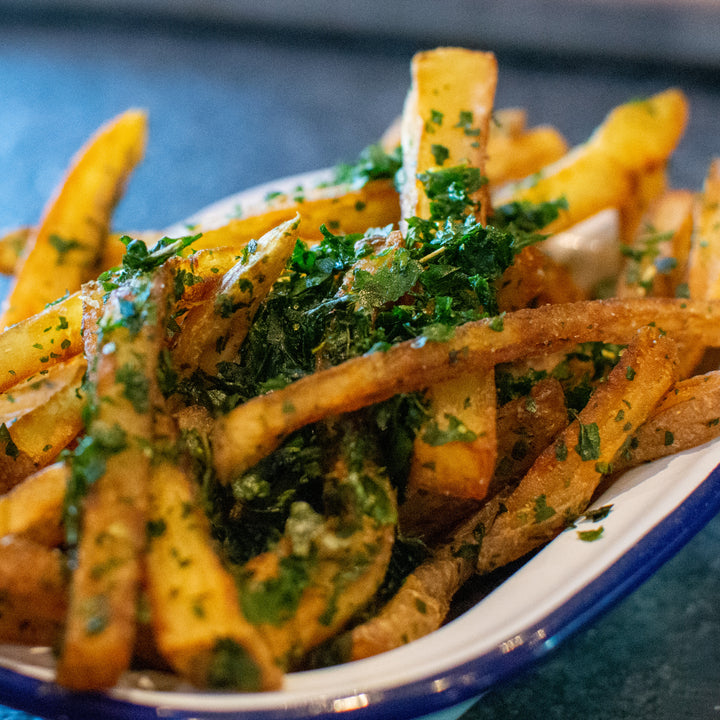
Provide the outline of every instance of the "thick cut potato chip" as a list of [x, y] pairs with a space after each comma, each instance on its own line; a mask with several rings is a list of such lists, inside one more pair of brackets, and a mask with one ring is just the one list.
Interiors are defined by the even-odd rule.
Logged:
[[10, 536], [0, 541], [0, 639], [6, 643], [52, 646], [56, 644], [61, 633], [67, 607], [67, 590], [63, 556], [59, 550], [48, 548], [24, 538]]
[[[484, 171], [485, 153], [497, 79], [497, 64], [494, 55], [457, 48], [442, 48], [414, 55], [411, 66], [412, 81], [403, 112], [402, 140], [404, 181], [401, 193], [401, 211], [403, 219], [415, 216], [423, 218], [431, 218], [431, 204], [420, 176], [426, 172], [463, 165]], [[482, 206], [479, 217], [484, 218], [487, 212], [487, 188], [478, 188], [474, 197]], [[438, 107], [444, 108], [442, 114], [437, 111]]]
[[77, 549], [77, 565], [72, 574], [70, 600], [62, 648], [57, 667], [57, 681], [66, 687], [81, 690], [112, 687], [129, 665], [133, 651], [147, 517], [147, 487], [150, 459], [147, 449], [154, 439], [153, 398], [157, 396], [157, 370], [167, 302], [164, 272], [151, 277], [140, 275], [112, 292], [100, 308], [89, 287], [86, 291], [88, 302], [86, 344], [90, 385], [90, 402], [95, 409], [89, 424], [85, 451], [97, 454], [102, 470], [82, 495], [72, 498], [77, 512], [81, 531]]
[[[233, 687], [248, 691], [278, 688], [281, 681], [280, 669], [272, 662], [270, 651], [255, 629], [243, 616], [240, 610], [235, 582], [215, 553], [207, 519], [202, 511], [192, 482], [182, 469], [174, 464], [163, 462], [154, 467], [150, 475], [149, 546], [146, 554], [147, 572], [147, 590], [156, 642], [161, 653], [175, 670], [199, 687], [216, 686], [233, 681]], [[223, 680], [221, 670], [223, 653], [233, 653], [242, 673]]]
[[62, 521], [62, 509], [70, 469], [63, 461], [46, 467], [31, 475], [4, 495], [0, 496], [0, 537], [11, 535], [26, 538], [36, 543], [50, 547], [60, 545], [64, 536]]
[[629, 441], [632, 431], [644, 421], [664, 394], [675, 383], [677, 355], [674, 343], [655, 328], [643, 328], [628, 348], [604, 384], [598, 386], [587, 405], [561, 435], [541, 454], [517, 487], [503, 502], [505, 510], [497, 516], [483, 539], [477, 566], [478, 572], [486, 572], [519, 558], [556, 535], [584, 511], [603, 476], [611, 472], [613, 459], [625, 442]]
[[130, 173], [144, 153], [147, 120], [144, 112], [130, 109], [99, 130], [78, 155], [56, 195], [51, 201], [37, 230], [28, 240], [13, 285], [5, 302], [0, 327], [8, 327], [41, 311], [47, 304], [79, 289], [82, 283], [95, 277], [103, 246], [108, 234], [112, 213]]

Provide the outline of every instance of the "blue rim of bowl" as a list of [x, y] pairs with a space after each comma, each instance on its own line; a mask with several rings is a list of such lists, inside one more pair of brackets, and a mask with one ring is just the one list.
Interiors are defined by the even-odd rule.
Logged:
[[[548, 654], [563, 641], [606, 612], [635, 589], [676, 553], [720, 511], [720, 464], [672, 511], [655, 525], [614, 563], [555, 610], [530, 627], [523, 629], [522, 636], [529, 639], [510, 650], [499, 646], [475, 658], [436, 675], [430, 675], [404, 685], [361, 693], [364, 703], [352, 711], [355, 720], [409, 720], [444, 710], [481, 695], [493, 687], [515, 675]], [[102, 717], [108, 720], [149, 720], [158, 718], [231, 720], [300, 720], [311, 715], [318, 720], [337, 720], [338, 714], [330, 697], [324, 710], [314, 701], [311, 709], [306, 702], [291, 706], [237, 711], [188, 709], [136, 704], [101, 693], [71, 693], [54, 685], [5, 668], [0, 668], [0, 701], [29, 713], [48, 717], [79, 718]]]

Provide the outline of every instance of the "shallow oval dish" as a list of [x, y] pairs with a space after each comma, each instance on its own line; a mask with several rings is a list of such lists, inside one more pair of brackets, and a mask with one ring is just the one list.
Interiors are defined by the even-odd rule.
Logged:
[[[582, 519], [530, 558], [490, 592], [481, 583], [469, 601], [470, 607], [433, 634], [404, 647], [373, 658], [326, 669], [288, 674], [282, 691], [253, 694], [201, 692], [156, 673], [129, 673], [120, 686], [109, 693], [75, 694], [54, 685], [51, 650], [0, 645], [0, 701], [31, 713], [65, 717], [144, 718], [211, 718], [215, 720], [300, 720], [304, 718], [347, 718], [408, 720], [438, 713], [434, 720], [456, 719], [472, 701], [494, 685], [537, 660], [633, 590], [698, 532], [720, 509], [720, 440], [630, 471], [616, 481], [592, 507], [609, 509], [602, 519]], [[327, 175], [314, 173], [274, 183], [226, 199], [188, 221], [231, 215], [239, 204], [261, 197], [270, 189], [294, 188], [301, 183], [309, 185]], [[592, 542], [582, 540], [581, 533], [600, 530]], [[168, 235], [184, 231], [187, 222], [169, 230]]]

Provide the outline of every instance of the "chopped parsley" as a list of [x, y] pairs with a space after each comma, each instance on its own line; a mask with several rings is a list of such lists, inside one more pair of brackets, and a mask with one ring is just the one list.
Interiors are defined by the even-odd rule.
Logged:
[[77, 239], [66, 239], [56, 234], [51, 234], [48, 239], [50, 244], [57, 251], [57, 265], [63, 265], [66, 259], [67, 254], [71, 251], [81, 248], [82, 244]]
[[250, 655], [248, 651], [231, 638], [221, 638], [216, 643], [213, 649], [212, 658], [207, 670], [207, 683], [209, 688], [238, 690], [246, 692], [256, 692], [261, 690], [262, 682], [261, 672], [256, 662]]
[[578, 443], [574, 449], [583, 461], [598, 460], [600, 457], [600, 438], [599, 429], [597, 423], [592, 423], [584, 424], [579, 422]]
[[361, 187], [370, 181], [381, 179], [393, 179], [402, 165], [402, 156], [400, 146], [390, 152], [386, 152], [380, 145], [374, 144], [363, 149], [356, 160], [352, 163], [339, 165], [335, 168], [334, 179], [335, 184], [348, 184], [355, 188]]
[[553, 517], [556, 513], [555, 509], [548, 505], [546, 496], [542, 494], [535, 499], [533, 511], [534, 523], [541, 523]]
[[478, 438], [477, 434], [470, 430], [456, 416], [446, 413], [444, 417], [448, 420], [448, 425], [446, 429], [441, 429], [435, 420], [430, 420], [427, 424], [423, 431], [422, 440], [429, 445], [434, 446], [438, 446], [453, 442], [472, 442]]
[[6, 423], [2, 423], [0, 426], [0, 441], [4, 446], [4, 454], [10, 458], [15, 459], [19, 456], [20, 452], [19, 448], [13, 440]]
[[604, 530], [604, 526], [600, 526], [590, 530], [578, 530], [577, 535], [579, 539], [585, 542], [591, 542], [595, 541], [599, 539], [603, 536]]
[[437, 165], [442, 166], [449, 157], [449, 150], [446, 146], [439, 144], [431, 144], [431, 152]]

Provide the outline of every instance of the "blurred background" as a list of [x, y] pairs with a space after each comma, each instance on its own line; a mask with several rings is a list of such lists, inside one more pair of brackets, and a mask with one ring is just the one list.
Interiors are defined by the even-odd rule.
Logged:
[[[134, 175], [116, 215], [116, 226], [124, 230], [165, 227], [190, 215], [208, 203], [253, 185], [353, 159], [361, 149], [378, 138], [401, 110], [409, 79], [409, 61], [414, 51], [442, 44], [461, 44], [497, 52], [500, 69], [497, 105], [526, 107], [530, 124], [553, 123], [572, 144], [583, 141], [614, 105], [676, 85], [686, 92], [692, 109], [688, 129], [670, 168], [673, 185], [699, 189], [712, 156], [720, 154], [720, 2], [709, 0], [493, 0], [473, 3], [467, 0], [314, 0], [0, 0], [0, 229], [35, 223], [75, 151], [101, 123], [132, 105], [149, 109], [151, 127], [146, 159]], [[463, 720], [595, 716], [649, 720], [720, 717], [720, 518], [715, 519], [657, 574], [610, 613], [554, 651], [553, 656], [494, 690], [469, 711]], [[0, 720], [20, 717], [0, 708]], [[22, 703], [23, 697], [0, 697], [0, 701]]]
[[[400, 111], [409, 78], [408, 61], [415, 50], [441, 44], [461, 44], [496, 51], [500, 61], [498, 104], [526, 106], [530, 123], [552, 122], [574, 143], [583, 140], [613, 104], [677, 83], [693, 96], [693, 123], [703, 123], [712, 112], [706, 96], [717, 89], [720, 66], [720, 4], [714, 0], [665, 1], [661, 0], [407, 0], [355, 2], [351, 0], [174, 0], [0, 0], [0, 161], [7, 169], [0, 178], [0, 227], [33, 221], [71, 154], [101, 122], [131, 105], [148, 108], [153, 126], [147, 159], [129, 188], [133, 210], [119, 209], [118, 219], [127, 227], [166, 226], [213, 200], [253, 184], [354, 158], [360, 149], [377, 138]], [[678, 184], [699, 186], [712, 138], [692, 126], [681, 151], [698, 164], [683, 163], [673, 171]], [[22, 167], [12, 167], [16, 156], [24, 159]]]
[[720, 11], [716, 0], [504, 0], [406, 0], [353, 2], [349, 0], [200, 0], [3, 0], [0, 6], [21, 14], [72, 13], [125, 17], [130, 13], [142, 18], [243, 27], [254, 25], [293, 33], [323, 31], [357, 36], [369, 34], [425, 43], [483, 43], [498, 50], [510, 48], [545, 52], [610, 53], [630, 59], [652, 59], [698, 63], [714, 67], [720, 60], [718, 33], [720, 26]]

